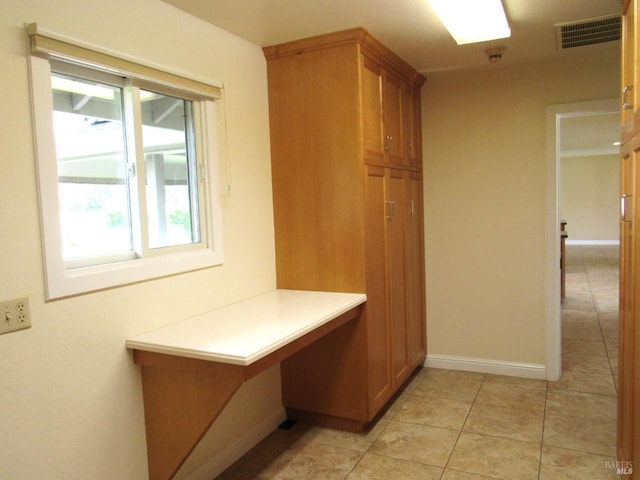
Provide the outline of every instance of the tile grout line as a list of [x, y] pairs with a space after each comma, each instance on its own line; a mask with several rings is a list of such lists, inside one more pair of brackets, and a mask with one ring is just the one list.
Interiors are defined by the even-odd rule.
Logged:
[[[482, 380], [478, 389], [474, 396], [474, 398], [462, 424], [458, 432], [458, 435], [451, 451], [444, 466], [443, 471], [440, 478], [444, 477], [450, 462], [452, 456], [457, 446], [466, 424], [468, 420], [474, 405], [475, 405], [481, 389], [487, 377], [487, 374], [483, 374]], [[470, 473], [469, 471], [464, 473]]]
[[[591, 277], [589, 271], [585, 266], [585, 271], [587, 275], [587, 280], [589, 284], [589, 288], [594, 305], [594, 309], [602, 342], [607, 358], [607, 362], [609, 366], [609, 370], [612, 376], [613, 382], [616, 392], [618, 391], [617, 382], [615, 381], [615, 377], [612, 364], [604, 334], [600, 317], [600, 312], [598, 308], [593, 294], [594, 288], [591, 281]], [[599, 246], [598, 251], [600, 255], [605, 261], [608, 267], [608, 269], [613, 270], [608, 260], [602, 251], [602, 250]], [[582, 253], [582, 247], [581, 249], [581, 255]]]
[[540, 441], [540, 453], [538, 465], [538, 477], [537, 475], [538, 480], [541, 480], [541, 475], [543, 454], [544, 442], [545, 428], [547, 412], [547, 405], [549, 390], [549, 383], [547, 380], [545, 383], [545, 398], [543, 414], [542, 421], [542, 429]]

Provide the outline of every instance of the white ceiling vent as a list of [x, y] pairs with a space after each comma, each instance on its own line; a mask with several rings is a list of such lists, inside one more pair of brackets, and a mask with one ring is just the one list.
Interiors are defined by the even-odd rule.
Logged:
[[620, 40], [621, 34], [621, 17], [618, 15], [613, 15], [574, 22], [555, 25], [557, 37], [558, 50], [584, 46], [613, 41]]

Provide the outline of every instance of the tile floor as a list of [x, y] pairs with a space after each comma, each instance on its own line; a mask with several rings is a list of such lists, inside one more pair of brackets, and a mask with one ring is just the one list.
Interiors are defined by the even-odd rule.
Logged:
[[422, 369], [379, 422], [367, 434], [353, 434], [299, 424], [288, 430], [277, 430], [221, 475], [218, 480], [266, 479], [271, 480], [484, 480], [599, 480], [616, 479], [615, 458], [616, 401], [615, 376], [617, 361], [618, 247], [569, 246], [567, 254], [567, 296], [562, 306], [563, 336], [563, 374], [560, 382], [553, 382], [447, 370]]

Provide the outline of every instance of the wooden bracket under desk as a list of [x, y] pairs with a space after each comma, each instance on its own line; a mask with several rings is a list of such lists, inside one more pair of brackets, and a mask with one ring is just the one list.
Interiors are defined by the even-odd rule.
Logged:
[[360, 304], [250, 364], [240, 365], [143, 350], [133, 348], [134, 362], [141, 366], [146, 430], [148, 463], [150, 480], [167, 480], [173, 478], [196, 446], [243, 383], [360, 315], [364, 306]]

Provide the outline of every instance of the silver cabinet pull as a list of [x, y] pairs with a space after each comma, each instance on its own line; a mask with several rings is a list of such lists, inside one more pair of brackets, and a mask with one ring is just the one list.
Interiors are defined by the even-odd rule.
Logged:
[[384, 150], [387, 152], [391, 150], [392, 140], [392, 136], [388, 136], [388, 134], [385, 138]]
[[387, 207], [387, 213], [386, 218], [390, 220], [392, 220], [395, 216], [395, 201], [386, 201]]
[[410, 206], [409, 211], [409, 216], [413, 216], [415, 212], [414, 207], [414, 200], [410, 200], [409, 202]]
[[627, 204], [627, 199], [631, 199], [633, 195], [623, 194], [621, 196], [621, 220], [624, 222], [631, 222], [633, 218], [627, 218], [627, 213], [631, 213], [627, 207], [626, 202]]
[[623, 92], [622, 99], [623, 105], [623, 109], [628, 110], [630, 110], [634, 107], [633, 103], [628, 103], [627, 99], [627, 95], [628, 93], [633, 91], [633, 85], [628, 85], [624, 87]]

